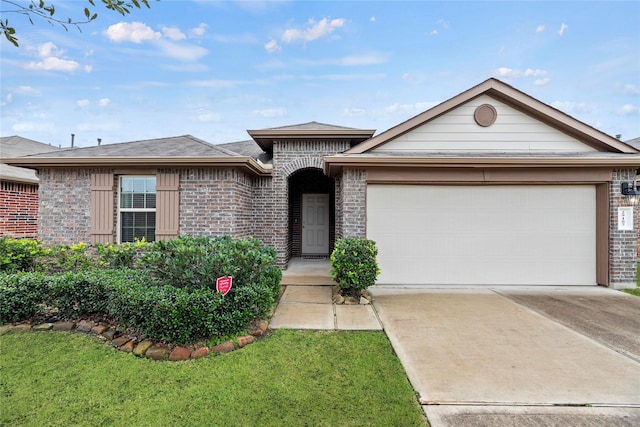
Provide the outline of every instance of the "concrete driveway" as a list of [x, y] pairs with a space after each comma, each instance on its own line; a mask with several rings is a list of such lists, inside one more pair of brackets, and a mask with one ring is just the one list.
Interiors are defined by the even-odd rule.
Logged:
[[394, 348], [405, 368], [432, 425], [592, 425], [640, 425], [640, 298], [599, 287], [527, 288], [500, 288], [448, 289], [420, 290], [373, 288], [374, 306]]

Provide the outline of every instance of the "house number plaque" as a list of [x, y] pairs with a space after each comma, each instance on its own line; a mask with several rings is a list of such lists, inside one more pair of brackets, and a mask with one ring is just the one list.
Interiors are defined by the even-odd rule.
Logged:
[[633, 217], [633, 207], [618, 207], [618, 230], [634, 230], [633, 222], [634, 224]]

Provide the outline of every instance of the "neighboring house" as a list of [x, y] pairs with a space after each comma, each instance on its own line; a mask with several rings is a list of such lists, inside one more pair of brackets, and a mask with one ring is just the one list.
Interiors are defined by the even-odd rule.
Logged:
[[40, 238], [49, 243], [125, 241], [142, 235], [149, 240], [170, 238], [182, 234], [229, 234], [236, 237], [254, 236], [275, 247], [282, 267], [294, 256], [328, 256], [337, 237], [367, 237], [377, 242], [381, 274], [377, 283], [404, 286], [427, 285], [603, 285], [617, 288], [635, 286], [636, 232], [619, 225], [619, 209], [628, 203], [621, 193], [621, 182], [632, 182], [640, 165], [639, 151], [497, 80], [490, 79], [383, 133], [314, 123], [248, 132], [252, 140], [214, 146], [191, 136], [185, 136], [75, 149], [11, 160], [11, 164], [38, 169], [40, 178]]
[[[8, 236], [18, 238], [37, 238], [38, 234], [38, 179], [35, 170], [12, 166], [0, 163], [0, 236]], [[50, 152], [57, 149], [52, 146], [17, 136], [0, 137], [0, 159], [4, 161], [9, 158], [41, 153]]]

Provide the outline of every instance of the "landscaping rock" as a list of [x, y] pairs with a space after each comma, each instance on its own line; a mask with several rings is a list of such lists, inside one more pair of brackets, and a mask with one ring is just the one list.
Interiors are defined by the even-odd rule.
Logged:
[[333, 303], [339, 305], [344, 304], [345, 300], [344, 297], [339, 294], [335, 294], [332, 298]]
[[166, 355], [169, 352], [168, 347], [162, 344], [156, 344], [149, 348], [145, 354], [146, 357], [155, 360], [164, 360]]
[[9, 332], [13, 329], [13, 326], [11, 325], [4, 325], [0, 326], [0, 336], [5, 334]]
[[249, 344], [253, 343], [255, 341], [255, 337], [252, 335], [248, 335], [246, 336], [242, 336], [237, 338], [239, 348], [242, 348]]
[[119, 333], [114, 329], [108, 329], [101, 334], [102, 336], [103, 337], [108, 340], [111, 341], [115, 338], [117, 333]]
[[187, 348], [179, 346], [176, 346], [171, 352], [169, 356], [169, 361], [182, 361], [187, 360], [190, 358], [191, 354], [191, 350]]
[[41, 331], [45, 331], [50, 330], [53, 328], [53, 324], [51, 323], [42, 323], [44, 324], [40, 324], [33, 327], [33, 330]]
[[70, 331], [74, 329], [75, 327], [75, 323], [73, 322], [57, 322], [53, 324], [52, 330], [61, 331]]
[[218, 345], [211, 347], [211, 351], [215, 353], [227, 353], [235, 350], [235, 346], [232, 340], [228, 340]]
[[125, 352], [125, 353], [129, 353], [133, 352], [135, 345], [135, 343], [132, 339], [121, 346], [120, 345], [119, 350]]
[[359, 304], [364, 305], [366, 305], [370, 303], [370, 301], [366, 298], [364, 296], [360, 297], [360, 299]]
[[191, 359], [197, 359], [205, 357], [209, 355], [209, 348], [207, 347], [201, 347], [192, 351], [190, 355]]
[[153, 342], [152, 342], [148, 340], [144, 340], [137, 344], [133, 350], [133, 354], [137, 356], [143, 356], [152, 345], [153, 347]]
[[27, 324], [17, 324], [19, 325], [15, 325], [12, 329], [15, 331], [30, 331], [31, 329], [31, 325]]
[[107, 326], [101, 325], [97, 325], [92, 328], [91, 329], [91, 333], [98, 335], [102, 334], [104, 332], [109, 329]]
[[357, 305], [360, 303], [359, 299], [349, 296], [348, 296], [344, 298], [344, 304], [347, 305]]
[[76, 329], [81, 332], [89, 333], [91, 330], [95, 325], [95, 323], [91, 321], [82, 320], [76, 325]]
[[130, 341], [132, 340], [130, 338], [125, 336], [121, 336], [113, 340], [113, 345], [117, 347], [120, 347]]
[[264, 321], [260, 321], [257, 325], [254, 325], [254, 327], [251, 333], [251, 335], [256, 336], [261, 336], [267, 331], [268, 327], [268, 322]]

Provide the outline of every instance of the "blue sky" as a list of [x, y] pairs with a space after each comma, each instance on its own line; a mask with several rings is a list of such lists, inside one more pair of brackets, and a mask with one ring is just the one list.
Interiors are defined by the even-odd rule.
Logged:
[[[21, 16], [3, 14], [17, 29], [21, 48], [15, 48], [3, 39], [0, 43], [0, 134], [20, 136], [56, 145], [68, 146], [73, 132], [78, 146], [95, 145], [97, 137], [108, 143], [190, 134], [216, 144], [247, 139], [246, 129], [260, 129], [313, 121], [383, 131], [493, 76], [536, 98], [610, 135], [622, 134], [623, 140], [640, 137], [640, 2], [572, 1], [568, 2], [304, 1], [164, 1], [151, 3], [151, 9], [135, 10], [126, 17], [98, 8], [98, 20], [69, 31], [36, 20], [34, 26]], [[80, 17], [85, 1], [53, 1], [60, 16]]]

